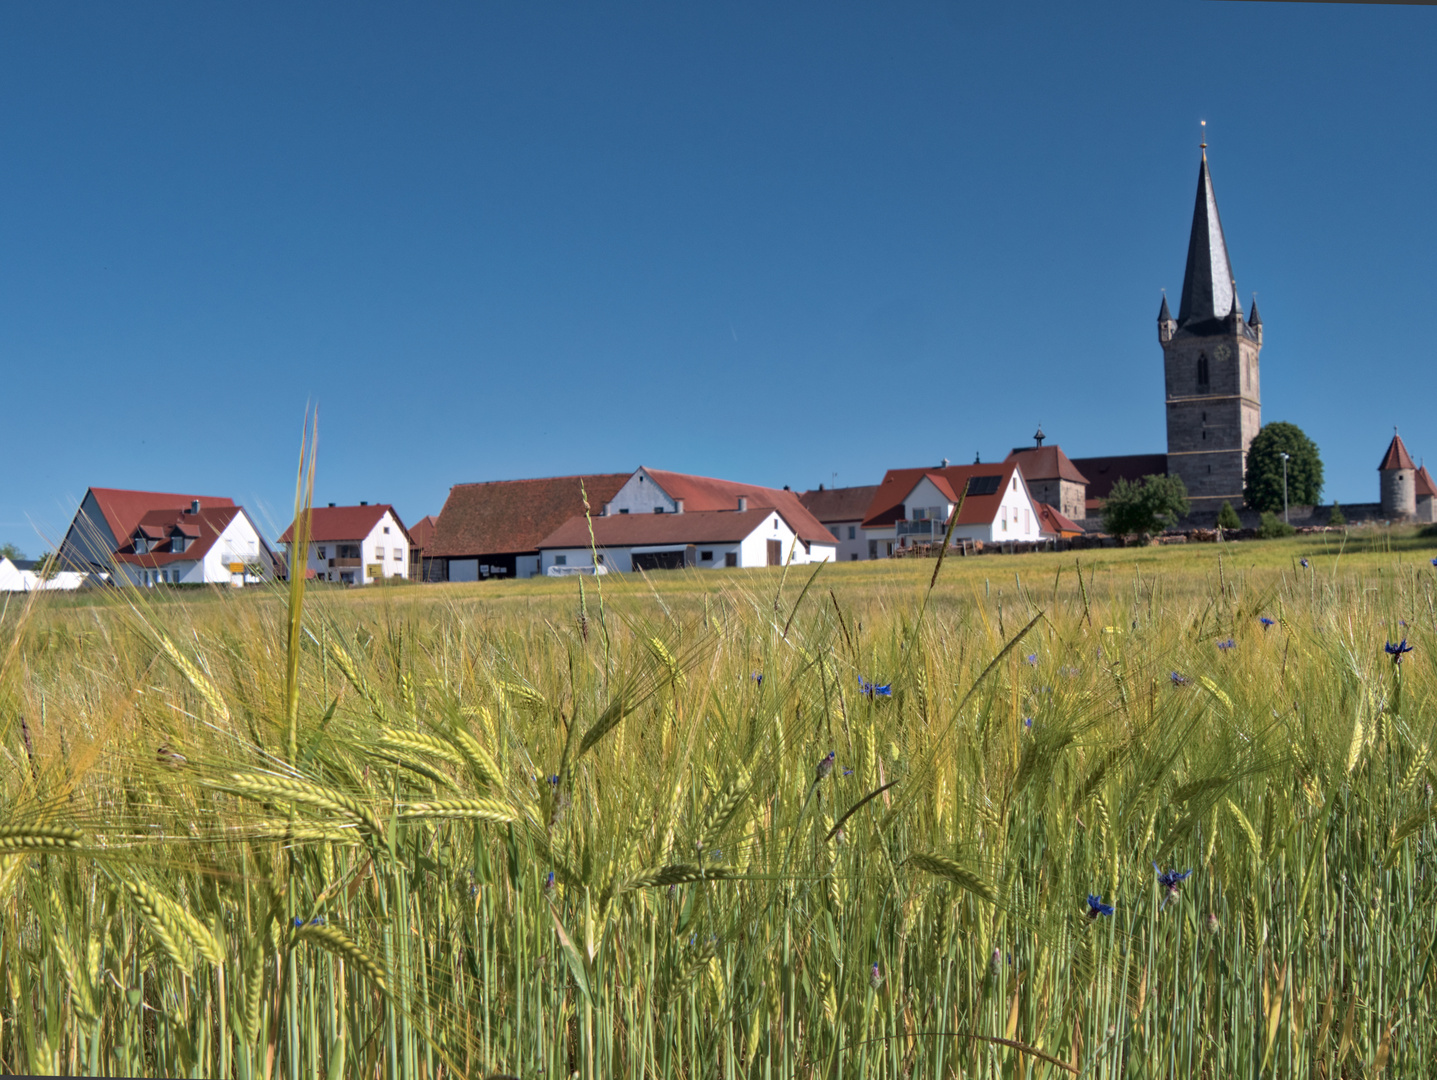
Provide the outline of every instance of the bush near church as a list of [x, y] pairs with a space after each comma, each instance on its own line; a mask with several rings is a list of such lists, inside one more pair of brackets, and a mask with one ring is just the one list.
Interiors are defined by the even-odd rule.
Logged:
[[1284, 465], [1281, 454], [1285, 452], [1290, 456], [1286, 464], [1287, 502], [1293, 506], [1309, 506], [1319, 503], [1324, 481], [1323, 466], [1317, 446], [1298, 426], [1287, 422], [1274, 422], [1263, 427], [1251, 443], [1247, 457], [1244, 498], [1248, 505], [1260, 511], [1281, 512], [1284, 507]]
[[1152, 535], [1172, 526], [1190, 510], [1185, 483], [1176, 475], [1148, 475], [1136, 483], [1120, 478], [1114, 484], [1103, 506], [1104, 531], [1114, 535]]
[[1225, 530], [1233, 530], [1242, 528], [1242, 524], [1239, 516], [1229, 501], [1224, 501], [1217, 518], [1217, 525]]

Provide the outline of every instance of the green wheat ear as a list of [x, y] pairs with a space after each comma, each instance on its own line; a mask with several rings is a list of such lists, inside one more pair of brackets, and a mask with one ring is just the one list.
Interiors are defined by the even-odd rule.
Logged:
[[388, 993], [388, 981], [383, 967], [336, 926], [326, 925], [307, 925], [295, 932], [296, 939], [310, 942], [336, 955], [349, 960], [359, 967], [380, 990]]
[[36, 851], [80, 848], [84, 839], [84, 833], [77, 829], [65, 826], [39, 825], [9, 825], [0, 827], [0, 855]]

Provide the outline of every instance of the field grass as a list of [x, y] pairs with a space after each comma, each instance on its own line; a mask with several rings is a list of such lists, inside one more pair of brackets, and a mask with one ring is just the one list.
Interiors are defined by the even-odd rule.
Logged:
[[[1437, 1068], [1437, 828], [1432, 817], [1437, 544], [1408, 532], [946, 561], [902, 561], [771, 571], [700, 571], [576, 580], [308, 591], [148, 592], [13, 600], [0, 615], [0, 973], [0, 1070], [31, 1073], [252, 1077], [912, 1077], [1428, 1075]], [[1406, 638], [1413, 650], [1395, 664], [1383, 645]], [[1154, 867], [1192, 874], [1167, 888]]]

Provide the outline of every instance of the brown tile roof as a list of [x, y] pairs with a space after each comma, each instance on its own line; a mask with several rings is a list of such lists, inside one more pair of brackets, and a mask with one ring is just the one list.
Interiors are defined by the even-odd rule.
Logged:
[[1437, 497], [1437, 487], [1424, 465], [1417, 470], [1414, 487], [1416, 497]]
[[[675, 544], [736, 543], [746, 538], [775, 513], [791, 527], [795, 526], [782, 509], [752, 507], [745, 511], [730, 510], [656, 514], [613, 515], [593, 518], [594, 540], [599, 547], [619, 547]], [[539, 548], [586, 548], [590, 543], [587, 521], [582, 517], [574, 517], [540, 542]], [[834, 540], [830, 532], [824, 531], [818, 542], [832, 545]]]
[[[203, 559], [223, 531], [237, 515], [243, 512], [241, 507], [232, 506], [202, 507], [197, 515], [179, 510], [155, 510], [145, 514], [121, 540], [121, 546], [114, 557], [117, 562], [145, 567], [159, 567], [181, 562], [194, 562]], [[167, 539], [177, 528], [188, 534], [198, 534], [183, 552], [152, 552], [137, 554], [134, 549], [133, 537], [136, 532], [142, 532], [146, 537]]]
[[1049, 505], [1037, 503], [1041, 532], [1056, 534], [1061, 537], [1069, 537], [1083, 534], [1086, 530]]
[[[391, 513], [401, 529], [408, 533], [398, 515], [389, 503], [363, 506], [327, 507], [315, 507], [311, 509], [310, 530], [310, 542], [321, 542], [364, 541], [386, 512]], [[291, 543], [293, 539], [294, 522], [279, 537], [279, 543]]]
[[156, 510], [174, 510], [177, 514], [182, 509], [187, 509], [198, 499], [202, 508], [233, 507], [234, 503], [230, 498], [91, 487], [88, 492], [93, 496], [108, 526], [120, 545], [128, 544], [138, 523], [146, 514]]
[[1402, 469], [1415, 469], [1416, 467], [1399, 435], [1394, 432], [1394, 436], [1379, 467], [1379, 471], [1386, 471]]
[[785, 519], [801, 540], [831, 544], [833, 535], [804, 505], [797, 494], [790, 491], [712, 478], [646, 468], [642, 470], [671, 498], [684, 500], [685, 512], [720, 511], [737, 511], [739, 497], [747, 498], [750, 509], [764, 507], [782, 510]]
[[427, 550], [433, 537], [438, 517], [434, 515], [427, 515], [408, 529], [411, 540], [412, 546], [422, 551]]
[[826, 524], [845, 521], [861, 521], [865, 515], [874, 495], [879, 489], [878, 485], [811, 490], [803, 493], [798, 498], [817, 520]]
[[1115, 482], [1121, 478], [1132, 482], [1149, 475], [1165, 475], [1167, 471], [1167, 458], [1165, 454], [1140, 454], [1072, 459], [1073, 464], [1089, 480], [1086, 495], [1089, 507], [1096, 505], [1106, 498]]
[[997, 477], [999, 481], [991, 494], [965, 496], [958, 521], [959, 525], [988, 524], [995, 519], [1005, 490], [1009, 485], [1016, 466], [1012, 461], [996, 464], [981, 464], [940, 468], [914, 468], [889, 470], [879, 486], [863, 522], [864, 527], [880, 527], [892, 524], [903, 518], [905, 500], [923, 478], [928, 477], [950, 502], [957, 502], [957, 492], [965, 490], [970, 479]]
[[1047, 446], [1014, 448], [1007, 460], [1017, 460], [1025, 478], [1030, 481], [1037, 480], [1060, 479], [1083, 484], [1088, 484], [1087, 478], [1057, 445]]
[[619, 473], [460, 484], [453, 486], [436, 523], [429, 556], [457, 558], [537, 552], [538, 542], [574, 516], [582, 517], [581, 480], [593, 515], [601, 514], [603, 505], [614, 497], [631, 474]]

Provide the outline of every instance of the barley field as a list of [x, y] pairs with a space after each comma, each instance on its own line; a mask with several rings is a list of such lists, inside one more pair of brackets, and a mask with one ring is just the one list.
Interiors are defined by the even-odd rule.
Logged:
[[12, 598], [0, 614], [0, 1069], [10, 1073], [234, 1078], [449, 1077], [705, 1078], [1426, 1076], [1437, 1070], [1437, 831], [1433, 819], [1436, 541], [1379, 531], [1274, 542], [838, 566], [473, 585], [148, 592]]

